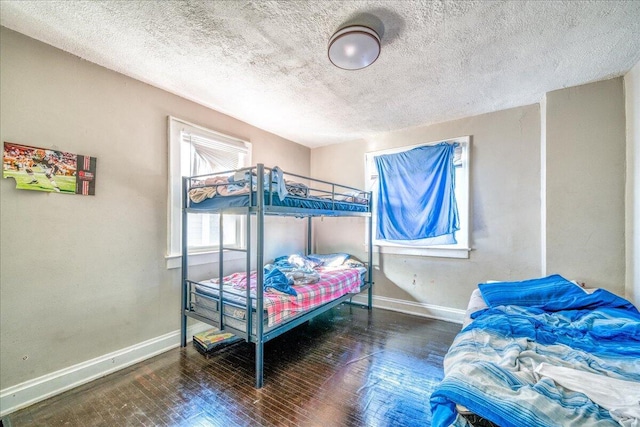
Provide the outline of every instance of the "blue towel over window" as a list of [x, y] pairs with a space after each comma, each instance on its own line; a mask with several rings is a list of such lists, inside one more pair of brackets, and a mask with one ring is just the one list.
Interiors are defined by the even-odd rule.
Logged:
[[377, 235], [377, 239], [394, 240], [415, 240], [447, 235], [453, 236], [449, 240], [455, 243], [454, 232], [460, 229], [457, 205], [454, 192], [455, 184], [455, 172], [453, 162], [455, 144], [442, 143], [436, 145], [424, 146], [394, 154], [375, 156], [379, 179]]

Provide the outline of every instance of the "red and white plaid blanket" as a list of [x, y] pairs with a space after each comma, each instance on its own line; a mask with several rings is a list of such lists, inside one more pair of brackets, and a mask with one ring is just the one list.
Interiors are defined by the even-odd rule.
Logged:
[[[310, 310], [318, 306], [336, 299], [348, 293], [358, 293], [362, 284], [360, 271], [354, 268], [339, 267], [335, 268], [319, 267], [315, 270], [320, 274], [320, 279], [317, 283], [298, 285], [293, 286], [298, 296], [293, 296], [269, 289], [264, 291], [264, 309], [267, 313], [269, 327], [282, 322], [296, 315], [301, 312]], [[223, 283], [225, 287], [230, 285], [235, 289], [239, 290], [246, 289], [246, 273], [240, 272], [224, 277]], [[252, 272], [250, 278], [251, 294], [255, 299], [256, 279], [256, 273]], [[244, 293], [235, 293], [239, 296]], [[208, 285], [212, 287], [211, 280]]]

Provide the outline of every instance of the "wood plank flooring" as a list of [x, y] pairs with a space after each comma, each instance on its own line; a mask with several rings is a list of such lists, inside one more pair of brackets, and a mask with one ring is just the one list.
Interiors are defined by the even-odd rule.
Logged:
[[377, 309], [370, 310], [343, 304], [265, 344], [265, 367], [264, 388], [254, 389], [254, 345], [243, 342], [230, 346], [207, 358], [196, 351], [190, 343], [186, 348], [173, 350], [9, 415], [3, 421], [4, 427], [33, 426], [258, 426], [429, 426], [431, 418], [428, 401], [432, 388], [442, 379], [442, 359], [461, 325]]

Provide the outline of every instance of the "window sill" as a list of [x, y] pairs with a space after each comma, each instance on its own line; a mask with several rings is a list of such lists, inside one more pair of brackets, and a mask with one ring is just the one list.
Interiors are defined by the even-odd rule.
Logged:
[[[198, 252], [189, 254], [188, 258], [189, 266], [194, 266], [208, 264], [218, 264], [219, 251], [210, 251], [208, 252]], [[182, 254], [173, 254], [165, 256], [166, 264], [166, 269], [172, 269], [181, 268], [182, 264]], [[242, 252], [232, 251], [226, 251], [224, 255], [225, 261], [229, 261], [245, 259], [246, 254]]]
[[410, 247], [384, 246], [373, 246], [373, 251], [382, 254], [412, 255], [415, 256], [438, 257], [450, 258], [465, 259], [469, 259], [469, 252], [473, 249], [467, 248], [432, 248]]

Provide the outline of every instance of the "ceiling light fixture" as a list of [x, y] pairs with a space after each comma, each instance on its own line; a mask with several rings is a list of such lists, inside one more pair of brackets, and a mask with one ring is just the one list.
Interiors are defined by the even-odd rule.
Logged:
[[364, 68], [375, 62], [379, 55], [381, 47], [380, 42], [380, 38], [376, 32], [370, 28], [363, 26], [352, 25], [344, 28], [336, 32], [330, 39], [328, 49], [328, 55], [331, 62], [336, 66], [342, 69], [351, 70], [356, 70]]

